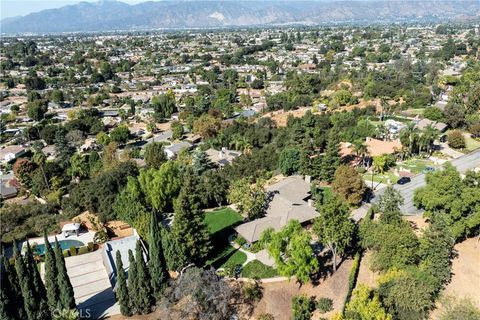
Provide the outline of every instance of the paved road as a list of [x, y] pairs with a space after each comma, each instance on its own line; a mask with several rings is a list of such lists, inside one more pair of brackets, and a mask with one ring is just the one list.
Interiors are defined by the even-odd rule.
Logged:
[[[400, 210], [407, 215], [420, 215], [423, 211], [416, 208], [413, 203], [414, 190], [426, 186], [425, 174], [421, 174], [412, 178], [411, 182], [404, 185], [395, 184], [394, 187], [396, 189], [400, 192], [404, 199], [404, 203]], [[476, 167], [480, 167], [480, 149], [450, 161], [457, 169], [461, 173], [463, 173], [470, 169], [474, 169]], [[374, 203], [378, 200], [378, 196], [384, 193], [385, 189], [381, 189], [374, 192], [375, 196], [372, 201]]]

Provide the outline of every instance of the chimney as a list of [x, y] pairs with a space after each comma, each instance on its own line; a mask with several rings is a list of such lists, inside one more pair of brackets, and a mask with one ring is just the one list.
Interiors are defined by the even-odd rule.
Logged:
[[312, 199], [308, 199], [308, 201], [307, 202], [309, 207], [313, 208], [314, 206], [314, 200]]

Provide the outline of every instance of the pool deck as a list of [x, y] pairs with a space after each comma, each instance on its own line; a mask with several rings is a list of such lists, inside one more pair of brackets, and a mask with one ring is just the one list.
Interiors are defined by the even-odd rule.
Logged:
[[[48, 239], [49, 242], [52, 243], [55, 241], [55, 237], [57, 237], [58, 241], [65, 240], [75, 240], [80, 241], [85, 245], [89, 244], [87, 243], [89, 242], [93, 242], [94, 233], [90, 231], [84, 231], [78, 236], [74, 235], [70, 235], [67, 237], [64, 236], [63, 233], [58, 234], [49, 236]], [[31, 246], [34, 242], [38, 245], [40, 244], [44, 244], [44, 237], [39, 237], [37, 238], [32, 238], [28, 239], [28, 240]], [[23, 242], [21, 246], [23, 248], [26, 244], [26, 242]]]

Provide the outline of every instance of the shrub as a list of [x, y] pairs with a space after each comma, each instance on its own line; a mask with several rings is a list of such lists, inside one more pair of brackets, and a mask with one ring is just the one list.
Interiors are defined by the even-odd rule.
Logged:
[[332, 299], [324, 297], [321, 297], [317, 302], [317, 308], [321, 313], [325, 313], [330, 311], [333, 310], [333, 303]]
[[263, 294], [263, 289], [258, 281], [255, 281], [250, 283], [246, 283], [243, 287], [242, 292], [245, 299], [250, 302], [254, 302], [258, 301], [262, 298]]
[[465, 139], [462, 133], [458, 130], [454, 130], [448, 134], [448, 145], [453, 148], [458, 149], [464, 148], [466, 144], [465, 141]]
[[82, 246], [84, 247], [80, 247], [78, 250], [78, 255], [81, 255], [89, 252], [89, 248], [86, 246]]
[[107, 233], [103, 230], [98, 230], [94, 235], [94, 243], [101, 243], [99, 244], [106, 242], [108, 239]]
[[357, 252], [355, 255], [351, 271], [349, 277], [348, 284], [348, 288], [347, 295], [345, 299], [344, 308], [350, 300], [351, 298], [352, 292], [355, 287], [359, 269], [360, 265], [361, 253]]
[[64, 249], [62, 253], [64, 257], [69, 257], [70, 255], [70, 253], [68, 249], [65, 250]]
[[93, 251], [94, 249], [94, 243], [92, 242], [88, 242], [87, 246], [89, 251]]
[[275, 319], [273, 315], [269, 313], [263, 313], [258, 316], [257, 320], [273, 320]]
[[292, 302], [292, 319], [295, 320], [307, 320], [311, 319], [313, 311], [315, 310], [315, 305], [314, 300], [310, 298], [303, 294], [304, 295], [298, 295], [293, 297]]
[[246, 239], [240, 236], [237, 236], [234, 240], [234, 242], [240, 246], [242, 246], [246, 243]]
[[77, 248], [75, 246], [71, 246], [68, 250], [69, 250], [70, 256], [74, 256], [77, 255]]

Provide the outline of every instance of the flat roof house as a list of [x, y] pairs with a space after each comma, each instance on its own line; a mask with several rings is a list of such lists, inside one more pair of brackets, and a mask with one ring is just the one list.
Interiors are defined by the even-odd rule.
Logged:
[[318, 212], [313, 208], [313, 202], [310, 198], [310, 183], [299, 176], [291, 176], [267, 187], [267, 191], [271, 196], [271, 200], [268, 205], [265, 216], [261, 218], [241, 224], [235, 228], [236, 232], [250, 243], [255, 242], [259, 240], [262, 232], [269, 228], [273, 228], [277, 232], [291, 220], [297, 220], [302, 224], [308, 223], [313, 219], [319, 216]]
[[12, 146], [7, 146], [1, 149], [0, 150], [0, 160], [2, 163], [6, 163], [24, 154], [26, 150], [25, 148], [19, 145], [10, 145]]

